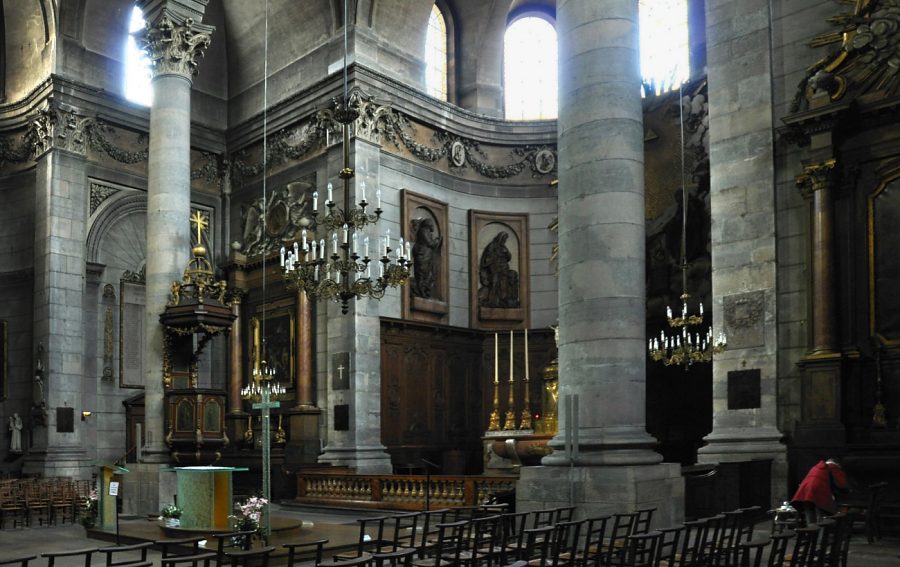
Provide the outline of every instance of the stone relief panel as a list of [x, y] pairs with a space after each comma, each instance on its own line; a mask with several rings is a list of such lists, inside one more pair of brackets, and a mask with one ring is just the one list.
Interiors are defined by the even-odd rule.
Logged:
[[403, 237], [412, 243], [412, 257], [413, 267], [411, 279], [403, 298], [403, 308], [404, 318], [433, 322], [444, 323], [448, 322], [449, 306], [449, 258], [447, 233], [448, 227], [448, 204], [404, 189], [401, 193], [403, 228]]
[[501, 214], [472, 210], [470, 215], [470, 305], [472, 320], [479, 329], [518, 329], [527, 327], [529, 302], [527, 214]]
[[728, 348], [733, 349], [760, 347], [765, 345], [765, 292], [761, 290], [723, 297], [723, 306], [725, 318], [725, 332], [728, 338]]
[[248, 257], [253, 257], [277, 252], [281, 247], [299, 240], [303, 229], [316, 230], [310, 215], [312, 200], [311, 194], [315, 189], [315, 173], [301, 179], [288, 183], [282, 188], [275, 188], [267, 198], [269, 202], [264, 202], [262, 196], [240, 205], [241, 217], [240, 239], [231, 246]]

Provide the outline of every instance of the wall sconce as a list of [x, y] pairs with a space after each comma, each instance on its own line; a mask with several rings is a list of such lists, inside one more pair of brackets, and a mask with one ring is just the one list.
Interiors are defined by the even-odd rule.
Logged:
[[81, 420], [84, 421], [89, 417], [92, 415], [92, 411], [88, 411], [86, 410], [81, 412]]

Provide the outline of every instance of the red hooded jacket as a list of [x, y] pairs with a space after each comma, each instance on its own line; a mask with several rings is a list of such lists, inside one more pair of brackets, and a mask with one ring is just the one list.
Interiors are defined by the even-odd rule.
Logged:
[[831, 513], [836, 512], [836, 505], [833, 493], [832, 486], [839, 488], [846, 488], [848, 484], [846, 476], [840, 466], [835, 463], [821, 461], [811, 468], [801, 483], [792, 499], [792, 502], [811, 502], [821, 509]]

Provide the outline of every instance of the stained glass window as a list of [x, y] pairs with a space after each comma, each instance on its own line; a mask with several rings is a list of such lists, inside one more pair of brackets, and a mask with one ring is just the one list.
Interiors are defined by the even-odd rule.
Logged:
[[150, 82], [149, 58], [138, 46], [133, 34], [143, 28], [145, 24], [141, 10], [136, 5], [132, 11], [129, 26], [129, 35], [126, 42], [125, 65], [125, 97], [132, 102], [147, 106], [151, 105], [152, 89]]
[[640, 24], [641, 73], [645, 89], [659, 94], [677, 88], [690, 77], [687, 0], [639, 0]]
[[447, 34], [445, 19], [439, 7], [434, 5], [429, 19], [427, 32], [425, 53], [426, 61], [426, 89], [429, 95], [442, 100], [447, 100]]
[[516, 20], [507, 27], [504, 40], [504, 73], [505, 117], [510, 120], [556, 119], [558, 113], [557, 72], [557, 35], [554, 26], [544, 18], [533, 16], [527, 16]]

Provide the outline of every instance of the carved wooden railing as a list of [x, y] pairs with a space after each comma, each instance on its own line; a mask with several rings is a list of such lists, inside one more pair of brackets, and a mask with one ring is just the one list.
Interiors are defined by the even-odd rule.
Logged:
[[[297, 478], [297, 501], [309, 504], [326, 504], [334, 506], [363, 507], [409, 510], [424, 510], [426, 506], [426, 491], [427, 477], [423, 475], [367, 475], [316, 473], [298, 473]], [[511, 476], [464, 476], [441, 475], [430, 477], [430, 489], [429, 502], [431, 509], [476, 506], [485, 503], [492, 494], [513, 491], [517, 477]]]

